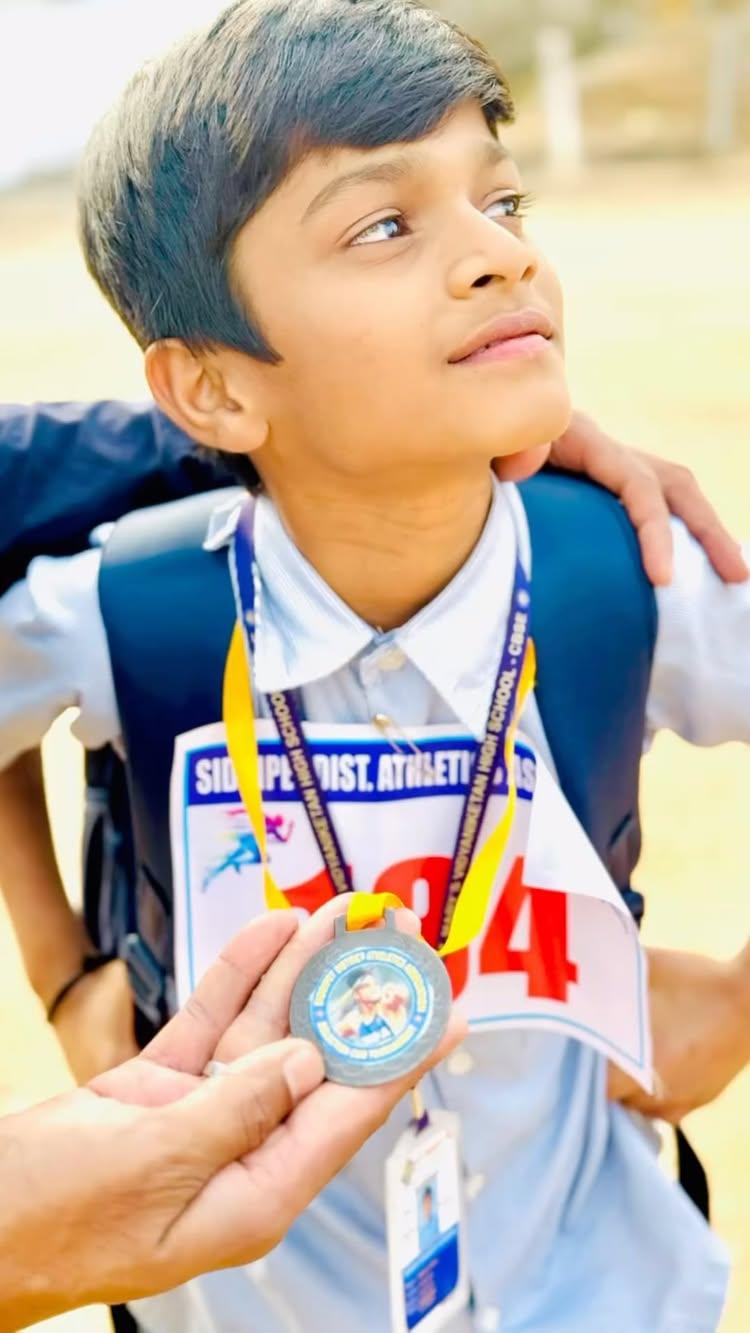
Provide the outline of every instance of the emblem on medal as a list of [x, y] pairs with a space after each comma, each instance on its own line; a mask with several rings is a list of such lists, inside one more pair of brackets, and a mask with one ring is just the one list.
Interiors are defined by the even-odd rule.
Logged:
[[368, 1087], [400, 1077], [417, 1067], [438, 1046], [447, 1026], [451, 1005], [451, 987], [447, 971], [435, 951], [421, 939], [402, 932], [396, 927], [394, 910], [387, 909], [382, 927], [351, 930], [344, 915], [337, 919], [334, 940], [311, 959], [301, 973], [291, 998], [290, 1023], [292, 1035], [315, 1042], [323, 1055], [327, 1077], [334, 1082]]

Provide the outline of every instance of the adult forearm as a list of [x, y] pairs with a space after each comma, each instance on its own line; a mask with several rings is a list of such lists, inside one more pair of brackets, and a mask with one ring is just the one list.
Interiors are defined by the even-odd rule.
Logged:
[[[41, 1181], [34, 1157], [34, 1132], [50, 1134], [50, 1125], [38, 1124], [39, 1111], [35, 1109], [0, 1119], [0, 1184], [5, 1203], [0, 1220], [0, 1333], [8, 1333], [70, 1309], [75, 1302], [65, 1287], [65, 1269], [72, 1285], [72, 1264], [59, 1264], [59, 1251], [66, 1248], [63, 1239], [70, 1227], [69, 1200], [56, 1197], [50, 1180]], [[57, 1205], [54, 1217], [47, 1211], [50, 1203]], [[70, 1142], [65, 1142], [66, 1151], [70, 1151]], [[45, 1166], [54, 1169], [54, 1164], [45, 1162]]]
[[35, 750], [22, 755], [9, 767], [0, 773], [0, 884], [31, 984], [45, 1004], [77, 969], [87, 944], [84, 928], [68, 902], [55, 859], [45, 797], [40, 752]]

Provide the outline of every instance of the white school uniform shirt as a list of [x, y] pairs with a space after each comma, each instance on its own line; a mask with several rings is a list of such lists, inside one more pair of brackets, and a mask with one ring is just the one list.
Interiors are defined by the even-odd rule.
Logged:
[[[605, 1059], [573, 1039], [530, 1031], [473, 1033], [426, 1081], [425, 1100], [461, 1114], [469, 1195], [470, 1267], [475, 1305], [451, 1326], [455, 1333], [498, 1329], [510, 1333], [707, 1333], [718, 1327], [727, 1279], [726, 1252], [678, 1186], [662, 1175], [652, 1138], [637, 1119], [605, 1099]], [[254, 683], [260, 691], [301, 688], [309, 721], [366, 723], [382, 712], [404, 727], [460, 721], [477, 737], [482, 735], [506, 624], [519, 534], [522, 560], [533, 560], [523, 506], [514, 488], [495, 485], [493, 504], [482, 536], [466, 564], [441, 594], [399, 630], [380, 635], [348, 609], [296, 550], [268, 499], [258, 502], [255, 539], [259, 586]], [[352, 1329], [388, 1333], [389, 1313], [383, 1206], [384, 1161], [410, 1114], [405, 1104], [298, 1220], [276, 1250], [257, 1265], [202, 1277], [173, 1293], [136, 1303], [134, 1313], [149, 1333], [337, 1333]], [[88, 746], [114, 739], [119, 729], [106, 640], [97, 599], [98, 552], [64, 560], [35, 560], [26, 579], [0, 602], [0, 764], [34, 744], [55, 713], [72, 703], [82, 710], [74, 730]], [[665, 726], [700, 744], [750, 739], [750, 585], [724, 587], [682, 525], [675, 523], [675, 578], [670, 588], [657, 590], [658, 632], [647, 710], [648, 735]], [[553, 762], [533, 696], [523, 715], [522, 729], [551, 768]], [[233, 516], [218, 513], [208, 542], [214, 547], [229, 539]]]

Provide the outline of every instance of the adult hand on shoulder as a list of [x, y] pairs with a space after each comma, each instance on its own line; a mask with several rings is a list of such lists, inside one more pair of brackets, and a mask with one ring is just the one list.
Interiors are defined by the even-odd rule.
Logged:
[[[310, 1044], [284, 1037], [290, 991], [305, 961], [331, 937], [334, 917], [347, 907], [345, 897], [330, 904], [299, 929], [292, 913], [276, 912], [254, 922], [229, 945], [183, 1009], [141, 1055], [77, 1091], [0, 1122], [0, 1189], [14, 1204], [0, 1224], [0, 1330], [13, 1330], [55, 1313], [98, 1300], [113, 1304], [166, 1290], [204, 1271], [251, 1262], [274, 1246], [303, 1209], [385, 1119], [422, 1071], [388, 1085], [365, 1090], [324, 1083], [321, 1056]], [[454, 1015], [445, 1038], [429, 1065], [443, 1057], [463, 1036], [463, 1024]], [[232, 1061], [231, 1073], [206, 1080], [200, 1074], [210, 1059]], [[417, 934], [418, 918], [403, 911], [398, 926]]]
[[559, 468], [587, 476], [618, 496], [638, 533], [645, 571], [656, 586], [669, 584], [673, 571], [670, 514], [682, 520], [692, 534], [701, 544], [719, 576], [727, 583], [744, 582], [750, 574], [738, 544], [727, 531], [690, 471], [682, 465], [625, 446], [608, 435], [583, 413], [574, 412], [569, 429], [552, 446], [543, 446], [509, 458], [496, 460], [495, 468], [502, 481], [520, 481], [534, 474], [548, 461]]
[[750, 1060], [750, 947], [729, 963], [678, 951], [649, 949], [649, 980], [654, 1046], [654, 1065], [658, 1078], [657, 1095], [649, 1096], [614, 1065], [610, 1067], [609, 1096], [646, 1115], [678, 1123], [689, 1112], [714, 1100]]

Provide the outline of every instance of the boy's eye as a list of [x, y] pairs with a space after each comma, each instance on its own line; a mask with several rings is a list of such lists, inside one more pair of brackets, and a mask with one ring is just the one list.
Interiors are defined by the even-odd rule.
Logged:
[[486, 215], [499, 221], [507, 219], [519, 219], [525, 216], [530, 202], [529, 194], [515, 193], [506, 195], [489, 203], [485, 210]]
[[396, 214], [379, 219], [368, 226], [351, 240], [350, 245], [363, 245], [396, 239], [406, 233], [406, 224], [402, 215]]

